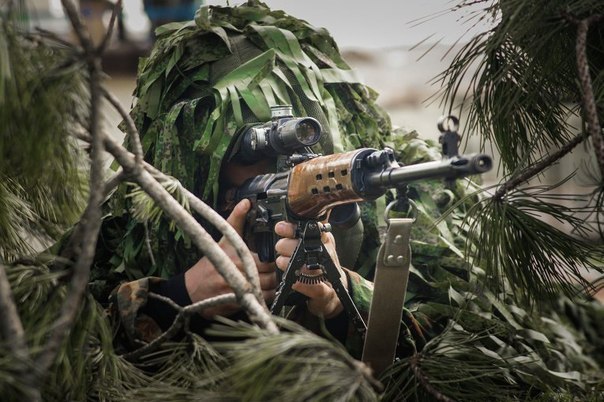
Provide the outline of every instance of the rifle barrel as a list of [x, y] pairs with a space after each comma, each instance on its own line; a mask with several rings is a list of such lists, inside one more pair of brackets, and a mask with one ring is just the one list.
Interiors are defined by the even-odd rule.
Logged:
[[488, 171], [492, 168], [492, 161], [491, 157], [485, 154], [473, 154], [455, 157], [440, 161], [427, 162], [390, 169], [370, 175], [367, 179], [367, 186], [373, 188], [390, 188], [400, 184], [421, 180], [439, 178], [447, 180], [451, 180], [472, 175], [484, 173]]

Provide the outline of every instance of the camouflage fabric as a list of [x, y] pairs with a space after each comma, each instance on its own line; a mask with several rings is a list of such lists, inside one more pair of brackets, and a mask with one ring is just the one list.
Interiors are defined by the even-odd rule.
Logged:
[[160, 278], [149, 277], [126, 283], [119, 286], [114, 293], [111, 298], [114, 304], [110, 310], [116, 312], [123, 328], [131, 343], [134, 344], [137, 340], [149, 342], [161, 335], [162, 331], [159, 325], [150, 317], [142, 313], [140, 310], [147, 302], [151, 282], [159, 283], [157, 282], [164, 280]]

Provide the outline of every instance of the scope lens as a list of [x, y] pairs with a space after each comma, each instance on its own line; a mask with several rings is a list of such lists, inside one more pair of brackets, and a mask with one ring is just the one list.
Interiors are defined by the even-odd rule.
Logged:
[[321, 131], [320, 125], [313, 119], [303, 119], [297, 123], [296, 130], [296, 136], [299, 141], [305, 146], [310, 146], [315, 144], [320, 139]]

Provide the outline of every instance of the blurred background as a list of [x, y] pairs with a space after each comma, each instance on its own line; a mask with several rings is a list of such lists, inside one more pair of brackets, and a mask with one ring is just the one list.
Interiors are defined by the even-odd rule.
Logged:
[[[430, 81], [447, 66], [455, 52], [449, 48], [458, 48], [474, 33], [483, 30], [485, 26], [470, 26], [460, 13], [450, 12], [456, 2], [448, 0], [407, 0], [403, 2], [380, 0], [369, 2], [358, 0], [269, 0], [264, 2], [274, 9], [281, 9], [318, 27], [324, 27], [332, 34], [347, 61], [358, 73], [362, 80], [380, 94], [378, 101], [391, 115], [393, 124], [415, 129], [424, 137], [439, 138], [436, 123], [443, 109], [437, 100], [427, 101], [438, 90], [438, 85], [430, 85]], [[110, 88], [127, 107], [131, 104], [138, 58], [147, 55], [153, 43], [153, 28], [166, 22], [192, 19], [197, 8], [202, 4], [227, 5], [227, 1], [205, 0], [125, 0], [118, 32], [114, 37], [103, 66], [109, 75], [108, 82]], [[59, 0], [28, 0], [32, 28], [39, 27], [70, 37], [71, 33]], [[80, 10], [94, 38], [98, 39], [103, 36], [111, 14], [112, 3], [104, 0], [82, 0]], [[117, 115], [110, 113], [107, 128], [112, 129], [116, 124]], [[470, 143], [470, 152], [477, 147]], [[241, 2], [228, 2], [232, 6]]]

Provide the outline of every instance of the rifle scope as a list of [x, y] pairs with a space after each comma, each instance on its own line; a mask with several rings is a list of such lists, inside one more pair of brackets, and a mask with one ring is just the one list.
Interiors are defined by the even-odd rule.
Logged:
[[272, 121], [254, 125], [246, 129], [241, 135], [243, 135], [237, 157], [242, 163], [252, 164], [268, 157], [275, 157], [279, 155], [290, 155], [302, 151], [320, 141], [322, 131], [320, 123], [312, 117], [306, 117], [294, 118], [291, 111], [291, 106], [277, 106], [272, 108]]

